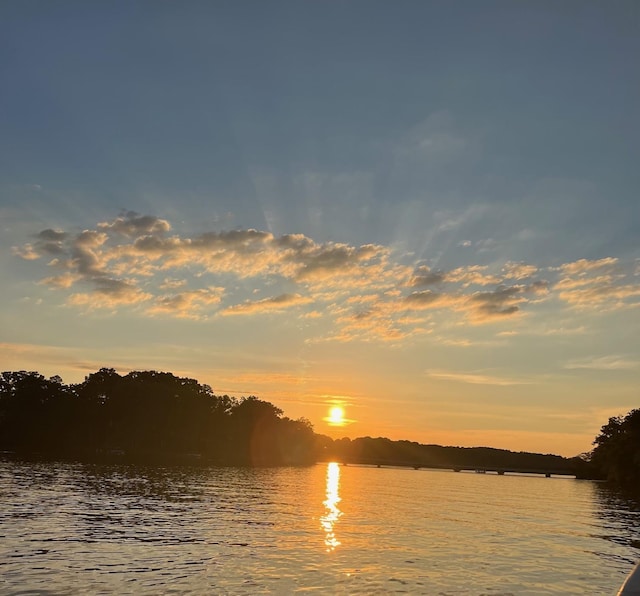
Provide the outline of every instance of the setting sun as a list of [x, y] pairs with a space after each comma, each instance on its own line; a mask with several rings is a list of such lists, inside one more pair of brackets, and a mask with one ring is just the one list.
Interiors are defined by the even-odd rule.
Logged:
[[329, 415], [326, 421], [331, 425], [337, 426], [341, 426], [345, 424], [344, 411], [343, 407], [337, 406], [332, 406], [329, 411]]

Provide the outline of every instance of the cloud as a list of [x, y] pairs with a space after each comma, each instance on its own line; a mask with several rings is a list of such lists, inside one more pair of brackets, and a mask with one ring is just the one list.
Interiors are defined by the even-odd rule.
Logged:
[[413, 276], [412, 275], [409, 285], [413, 287], [423, 287], [442, 283], [445, 279], [445, 273], [441, 271], [434, 271], [426, 266], [421, 266], [415, 269]]
[[608, 282], [600, 283], [594, 282], [591, 287], [567, 290], [558, 292], [559, 297], [573, 307], [585, 310], [590, 310], [597, 309], [601, 311], [612, 310], [640, 305], [640, 285], [618, 285]]
[[272, 297], [256, 301], [247, 301], [243, 303], [234, 305], [220, 312], [221, 315], [245, 315], [256, 314], [269, 311], [280, 311], [295, 306], [303, 305], [312, 302], [310, 298], [302, 296], [298, 294], [284, 294]]
[[596, 260], [592, 260], [582, 259], [569, 263], [561, 265], [558, 269], [565, 275], [577, 275], [603, 269], [608, 269], [618, 264], [618, 258], [607, 257]]
[[527, 380], [496, 376], [484, 374], [482, 371], [464, 372], [440, 370], [436, 369], [429, 369], [425, 371], [428, 376], [435, 379], [459, 382], [471, 384], [492, 385], [501, 386], [524, 385], [532, 383]]
[[133, 305], [146, 301], [152, 298], [151, 294], [142, 291], [132, 283], [126, 280], [109, 278], [101, 276], [94, 278], [95, 287], [93, 291], [89, 293], [74, 293], [69, 297], [68, 302], [71, 305], [87, 307], [90, 310], [102, 308], [111, 309], [118, 306]]
[[65, 288], [70, 288], [79, 278], [79, 276], [70, 272], [66, 272], [62, 274], [55, 276], [51, 276], [43, 279], [40, 283], [51, 287], [60, 289]]
[[497, 284], [501, 282], [501, 278], [495, 275], [487, 274], [484, 272], [489, 268], [486, 266], [473, 265], [460, 267], [450, 271], [445, 274], [445, 281], [453, 283], [460, 283], [465, 287], [472, 285], [480, 285], [484, 286]]
[[640, 305], [640, 286], [629, 267], [623, 267], [618, 258], [611, 257], [601, 259], [591, 260], [583, 259], [562, 265], [555, 269], [560, 272], [560, 277], [553, 286], [559, 298], [567, 303], [573, 308], [584, 310], [591, 310], [608, 311], [631, 307]]
[[183, 279], [177, 279], [165, 278], [163, 282], [158, 287], [163, 290], [175, 289], [183, 287], [187, 285], [187, 280]]
[[27, 243], [20, 247], [12, 247], [12, 253], [20, 257], [25, 260], [36, 260], [42, 257], [42, 253], [35, 248], [32, 243]]
[[573, 308], [584, 310], [590, 310], [607, 311], [632, 307], [640, 305], [640, 287], [630, 267], [623, 267], [618, 258], [607, 257], [596, 260], [583, 259], [562, 265], [555, 269], [560, 272], [560, 277], [553, 286], [559, 298], [567, 303]]
[[560, 290], [570, 290], [577, 288], [588, 286], [596, 286], [609, 285], [613, 279], [611, 275], [601, 275], [603, 276], [593, 277], [563, 278], [555, 284], [555, 289]]
[[66, 232], [50, 229], [46, 229], [37, 234], [36, 250], [41, 254], [45, 254], [58, 255], [63, 253], [63, 243], [67, 236]]
[[218, 287], [201, 289], [157, 297], [153, 304], [146, 309], [146, 313], [152, 315], [171, 315], [179, 318], [198, 319], [202, 318], [202, 312], [213, 305], [217, 305], [221, 302], [224, 292], [224, 288]]
[[[43, 230], [22, 246], [13, 249], [16, 255], [30, 262], [44, 259], [52, 270], [40, 276], [40, 283], [61, 295], [68, 305], [92, 309], [128, 307], [144, 315], [198, 319], [235, 315], [257, 315], [294, 308], [309, 321], [309, 327], [338, 341], [393, 341], [430, 333], [439, 325], [464, 323], [483, 324], [517, 319], [527, 311], [534, 314], [537, 303], [555, 298], [555, 306], [603, 311], [639, 305], [640, 281], [634, 274], [637, 261], [627, 265], [612, 257], [594, 260], [583, 259], [552, 268], [514, 261], [496, 261], [490, 265], [468, 262], [449, 269], [434, 269], [423, 263], [410, 263], [410, 256], [390, 247], [373, 244], [353, 245], [335, 242], [320, 243], [302, 234], [276, 235], [256, 229], [210, 231], [194, 236], [172, 233], [171, 223], [159, 217], [126, 212], [113, 219], [77, 233], [50, 228]], [[322, 317], [322, 325], [311, 325], [313, 319]], [[255, 294], [272, 296], [256, 301]], [[551, 281], [542, 278], [543, 272]]]
[[538, 326], [517, 332], [515, 331], [506, 331], [496, 334], [499, 336], [504, 336], [522, 334], [537, 336], [558, 336], [581, 335], [587, 333], [587, 327], [583, 325], [576, 327], [554, 327]]
[[68, 236], [65, 232], [58, 230], [54, 230], [49, 228], [41, 231], [35, 235], [36, 239], [34, 243], [28, 243], [21, 247], [12, 247], [13, 253], [26, 260], [35, 260], [46, 255], [58, 255], [64, 253], [63, 242]]
[[527, 285], [499, 286], [496, 290], [487, 292], [476, 292], [470, 298], [472, 308], [471, 317], [478, 322], [485, 322], [495, 318], [510, 316], [520, 312], [522, 305], [529, 302], [534, 298], [547, 295], [549, 283], [543, 280], [539, 280]]
[[480, 291], [469, 294], [459, 293], [440, 293], [427, 290], [413, 292], [405, 298], [405, 304], [411, 308], [426, 309], [434, 309], [447, 308], [464, 313], [471, 322], [481, 323], [514, 315], [520, 311], [520, 305], [529, 302], [532, 295], [544, 294], [547, 290], [547, 282], [539, 281], [529, 285], [499, 286], [493, 291]]
[[624, 357], [616, 355], [610, 355], [608, 356], [587, 358], [585, 359], [568, 361], [564, 366], [565, 369], [588, 369], [604, 371], [629, 370], [639, 369], [640, 365], [640, 361], [627, 359]]
[[531, 277], [538, 271], [538, 267], [522, 263], [507, 262], [502, 269], [502, 272], [505, 278], [519, 280]]
[[415, 308], [438, 308], [449, 305], [455, 300], [454, 298], [445, 294], [431, 291], [431, 290], [415, 291], [405, 297], [405, 303]]
[[43, 241], [48, 242], [53, 242], [60, 243], [66, 239], [68, 234], [62, 231], [58, 230], [49, 229], [45, 229], [37, 234], [37, 238]]
[[89, 310], [100, 309], [113, 309], [120, 306], [133, 305], [152, 299], [152, 295], [133, 287], [123, 287], [116, 291], [102, 293], [98, 292], [86, 293], [75, 293], [69, 296], [68, 305], [85, 307]]
[[337, 276], [346, 276], [362, 273], [362, 266], [371, 263], [373, 259], [378, 259], [386, 255], [388, 251], [382, 247], [371, 245], [364, 245], [357, 248], [342, 244], [317, 247], [313, 250], [297, 255], [300, 266], [295, 277], [299, 281], [314, 280], [323, 280]]
[[507, 287], [503, 286], [493, 291], [474, 293], [469, 300], [475, 306], [474, 311], [477, 318], [484, 319], [513, 315], [519, 310], [518, 304], [524, 301], [522, 294], [522, 288], [518, 286]]
[[169, 231], [171, 227], [168, 221], [149, 215], [143, 216], [133, 211], [129, 211], [109, 222], [103, 222], [96, 224], [99, 229], [112, 231], [130, 237], [137, 237], [142, 235], [157, 234], [161, 234]]

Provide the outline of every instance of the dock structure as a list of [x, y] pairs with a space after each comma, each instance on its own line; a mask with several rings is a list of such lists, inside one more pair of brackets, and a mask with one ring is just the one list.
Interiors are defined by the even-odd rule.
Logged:
[[494, 474], [502, 476], [506, 474], [527, 474], [541, 476], [548, 478], [555, 476], [575, 476], [575, 473], [566, 469], [534, 468], [526, 468], [494, 466], [468, 466], [414, 462], [389, 460], [371, 459], [358, 459], [348, 461], [340, 462], [344, 465], [353, 465], [380, 468], [412, 468], [416, 470], [425, 469], [450, 470], [456, 472], [474, 472], [480, 474]]

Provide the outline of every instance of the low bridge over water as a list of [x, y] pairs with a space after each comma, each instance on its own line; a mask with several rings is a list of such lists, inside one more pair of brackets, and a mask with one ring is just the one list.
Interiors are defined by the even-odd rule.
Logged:
[[337, 462], [347, 466], [352, 465], [356, 466], [400, 468], [405, 467], [417, 469], [426, 469], [449, 470], [456, 472], [462, 472], [491, 473], [499, 475], [510, 474], [524, 474], [539, 475], [547, 477], [556, 476], [575, 476], [575, 473], [569, 470], [553, 468], [524, 468], [509, 466], [510, 467], [486, 465], [463, 465], [445, 464], [419, 463], [407, 461], [403, 461], [376, 459], [356, 459], [358, 460], [341, 461]]

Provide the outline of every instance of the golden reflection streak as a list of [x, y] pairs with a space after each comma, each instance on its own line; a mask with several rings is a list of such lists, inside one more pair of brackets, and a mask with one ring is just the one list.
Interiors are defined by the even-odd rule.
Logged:
[[325, 514], [320, 519], [321, 525], [325, 533], [325, 543], [327, 552], [333, 552], [341, 543], [337, 540], [334, 529], [335, 524], [342, 514], [337, 505], [341, 500], [339, 496], [340, 468], [337, 462], [332, 462], [327, 465], [326, 486], [326, 499], [322, 502], [326, 509]]

